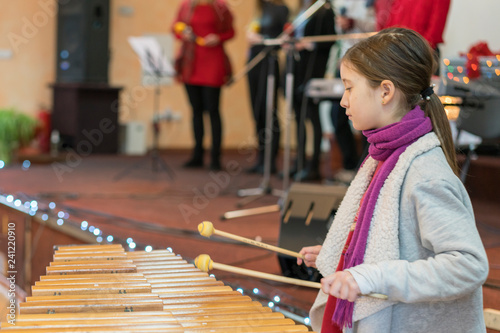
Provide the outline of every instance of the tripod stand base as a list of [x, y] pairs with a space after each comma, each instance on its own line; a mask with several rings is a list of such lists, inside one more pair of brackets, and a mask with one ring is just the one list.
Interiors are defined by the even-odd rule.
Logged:
[[256, 208], [244, 209], [243, 210], [231, 211], [224, 213], [222, 217], [221, 216], [221, 220], [226, 220], [240, 217], [257, 215], [262, 214], [277, 212], [281, 210], [281, 206], [277, 204], [275, 205], [265, 206]]

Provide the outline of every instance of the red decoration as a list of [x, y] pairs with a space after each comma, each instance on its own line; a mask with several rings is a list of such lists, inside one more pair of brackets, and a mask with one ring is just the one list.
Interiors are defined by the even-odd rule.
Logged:
[[[500, 53], [493, 53], [489, 48], [486, 42], [479, 42], [472, 46], [466, 55], [468, 59], [466, 65], [467, 72], [467, 76], [471, 79], [475, 79], [481, 77], [481, 73], [479, 63], [479, 56], [494, 56]], [[462, 56], [465, 54], [461, 54]]]

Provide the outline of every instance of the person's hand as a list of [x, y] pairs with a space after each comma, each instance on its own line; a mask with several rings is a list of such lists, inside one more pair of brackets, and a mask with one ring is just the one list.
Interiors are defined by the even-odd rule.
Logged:
[[216, 34], [209, 34], [203, 38], [204, 43], [202, 44], [205, 46], [212, 47], [217, 45], [220, 44], [220, 37]]
[[247, 40], [250, 45], [253, 45], [262, 43], [263, 39], [263, 36], [260, 34], [252, 31], [248, 31], [247, 34]]
[[311, 42], [307, 42], [302, 41], [295, 43], [295, 49], [298, 51], [306, 50], [311, 51], [314, 49], [314, 44]]
[[339, 299], [349, 300], [347, 301], [354, 302], [358, 298], [361, 292], [359, 287], [352, 274], [347, 271], [340, 271], [321, 279], [321, 283], [323, 292]]
[[187, 41], [187, 42], [194, 41], [195, 37], [195, 36], [192, 30], [189, 26], [188, 26], [183, 29], [181, 34], [182, 40]]
[[346, 16], [337, 16], [336, 19], [336, 21], [340, 29], [344, 32], [351, 30], [353, 27], [354, 21], [350, 18]]
[[306, 247], [302, 248], [299, 253], [305, 257], [304, 261], [300, 258], [297, 258], [297, 264], [300, 265], [304, 262], [305, 266], [312, 267], [316, 268], [316, 259], [320, 251], [322, 246], [320, 245], [316, 245], [318, 246], [314, 246]]

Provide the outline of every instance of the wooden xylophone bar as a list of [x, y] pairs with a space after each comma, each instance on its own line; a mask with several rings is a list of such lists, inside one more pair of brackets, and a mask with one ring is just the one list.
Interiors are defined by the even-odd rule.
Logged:
[[204, 273], [180, 257], [166, 250], [127, 252], [119, 245], [60, 246], [54, 253], [53, 261], [46, 269], [46, 274], [32, 286], [32, 296], [20, 305], [20, 313], [16, 316], [15, 325], [2, 322], [2, 330], [17, 332], [105, 332], [109, 331], [130, 332], [266, 332], [300, 332], [309, 331], [306, 326], [296, 324], [279, 313], [273, 313], [270, 308], [263, 306]]

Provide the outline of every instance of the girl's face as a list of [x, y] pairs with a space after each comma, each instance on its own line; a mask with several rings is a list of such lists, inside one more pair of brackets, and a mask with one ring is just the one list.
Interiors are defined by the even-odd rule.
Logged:
[[[390, 100], [388, 100], [388, 95], [383, 86], [375, 87], [370, 86], [369, 81], [362, 75], [353, 69], [351, 65], [347, 62], [341, 62], [340, 75], [345, 87], [345, 91], [339, 104], [346, 109], [346, 114], [352, 122], [354, 128], [361, 131], [374, 129], [383, 127], [399, 120], [393, 116]], [[382, 104], [382, 101], [390, 103], [388, 104]]]

